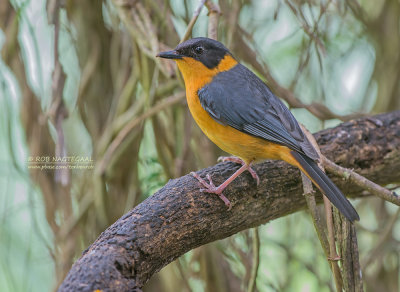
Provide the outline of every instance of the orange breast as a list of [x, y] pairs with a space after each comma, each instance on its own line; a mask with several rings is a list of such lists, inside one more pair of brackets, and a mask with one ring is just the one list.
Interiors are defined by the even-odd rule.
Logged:
[[239, 131], [229, 126], [223, 125], [217, 122], [205, 111], [200, 102], [197, 91], [212, 80], [213, 76], [219, 72], [228, 70], [237, 64], [236, 60], [229, 56], [225, 56], [218, 67], [210, 70], [201, 63], [190, 58], [186, 58], [176, 61], [185, 81], [187, 101], [191, 113], [194, 119], [201, 129], [207, 136], [212, 141], [223, 150], [242, 159], [247, 162], [256, 161], [267, 159], [282, 159], [292, 163], [291, 158], [290, 151], [287, 147], [272, 143], [264, 139], [252, 136]]

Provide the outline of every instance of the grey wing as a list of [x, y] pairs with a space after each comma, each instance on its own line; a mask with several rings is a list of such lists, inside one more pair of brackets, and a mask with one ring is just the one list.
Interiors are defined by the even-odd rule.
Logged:
[[308, 140], [301, 129], [297, 121], [289, 110], [269, 89], [264, 82], [259, 79], [255, 74], [242, 65], [239, 64], [230, 70], [222, 72], [215, 76], [211, 82], [198, 91], [198, 95], [202, 106], [210, 115], [213, 119], [222, 124], [230, 126], [240, 131], [286, 146], [291, 149], [304, 154], [314, 160], [318, 160], [318, 155], [312, 145]]

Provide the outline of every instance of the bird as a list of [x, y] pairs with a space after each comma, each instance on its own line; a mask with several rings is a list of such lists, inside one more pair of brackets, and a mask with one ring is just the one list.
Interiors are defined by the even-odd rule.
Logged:
[[340, 190], [318, 166], [319, 155], [303, 131], [297, 120], [286, 106], [268, 87], [256, 74], [240, 63], [222, 43], [210, 38], [198, 37], [180, 43], [175, 49], [158, 53], [157, 57], [171, 59], [175, 61], [185, 83], [187, 104], [192, 115], [197, 124], [207, 137], [220, 148], [234, 156], [224, 157], [220, 160], [241, 164], [240, 168], [219, 186], [215, 186], [210, 175], [206, 175], [208, 182], [195, 173], [191, 173], [200, 183], [203, 187], [201, 191], [218, 195], [230, 210], [231, 204], [229, 200], [223, 193], [224, 189], [236, 178], [245, 171], [249, 171], [258, 184], [259, 178], [252, 165], [268, 159], [282, 160], [300, 169], [348, 220], [352, 222], [360, 219], [358, 213]]

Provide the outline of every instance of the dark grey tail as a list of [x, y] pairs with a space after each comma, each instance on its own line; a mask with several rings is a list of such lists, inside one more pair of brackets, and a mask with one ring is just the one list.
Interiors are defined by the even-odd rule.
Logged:
[[351, 204], [339, 189], [328, 177], [318, 166], [315, 162], [306, 156], [295, 151], [291, 151], [291, 153], [296, 160], [301, 166], [303, 171], [313, 182], [327, 197], [332, 203], [346, 218], [352, 222], [355, 220], [360, 220], [359, 216], [357, 212]]

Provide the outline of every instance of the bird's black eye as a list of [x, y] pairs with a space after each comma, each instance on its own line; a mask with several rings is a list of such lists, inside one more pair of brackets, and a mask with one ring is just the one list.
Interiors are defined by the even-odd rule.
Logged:
[[204, 49], [202, 46], [196, 46], [194, 50], [197, 55], [201, 55], [203, 53]]

